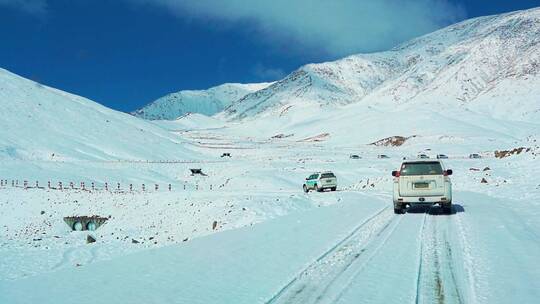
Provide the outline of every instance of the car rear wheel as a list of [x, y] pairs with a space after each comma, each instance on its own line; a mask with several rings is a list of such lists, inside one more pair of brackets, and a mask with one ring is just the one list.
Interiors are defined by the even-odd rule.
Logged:
[[333, 187], [332, 186], [331, 191], [336, 191], [337, 187]]
[[442, 205], [442, 212], [445, 214], [451, 214], [452, 212], [452, 205], [450, 204], [444, 204], [446, 205]]
[[307, 192], [308, 194], [309, 190], [305, 184], [303, 186], [303, 190], [306, 194]]
[[397, 214], [403, 214], [405, 213], [405, 209], [404, 209], [403, 205], [394, 203], [394, 213]]
[[316, 183], [314, 187], [315, 191], [320, 192], [324, 191], [323, 190], [321, 187], [320, 189]]

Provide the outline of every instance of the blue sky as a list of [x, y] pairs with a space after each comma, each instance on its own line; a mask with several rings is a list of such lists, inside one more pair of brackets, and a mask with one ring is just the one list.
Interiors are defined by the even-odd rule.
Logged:
[[276, 80], [304, 64], [337, 59], [350, 54], [383, 50], [414, 37], [467, 18], [540, 6], [540, 0], [493, 0], [489, 1], [441, 0], [345, 0], [336, 1], [316, 0], [262, 0], [256, 1], [228, 0], [0, 0], [0, 67], [47, 85], [87, 97], [117, 110], [131, 111], [165, 94], [184, 89], [203, 89], [226, 82], [256, 82]]

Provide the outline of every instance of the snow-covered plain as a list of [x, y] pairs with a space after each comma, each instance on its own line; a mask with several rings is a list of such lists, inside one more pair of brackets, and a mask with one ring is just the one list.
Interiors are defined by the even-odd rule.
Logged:
[[[318, 142], [297, 142], [284, 139], [256, 140], [228, 134], [226, 129], [184, 131], [182, 137], [199, 145], [217, 160], [223, 150], [232, 153], [232, 159], [200, 165], [209, 176], [199, 178], [200, 188], [183, 190], [178, 182], [172, 192], [141, 191], [121, 193], [98, 191], [24, 189], [7, 187], [1, 189], [0, 214], [2, 219], [0, 256], [0, 303], [61, 303], [66, 299], [77, 298], [80, 303], [99, 301], [121, 303], [407, 303], [415, 302], [484, 303], [533, 302], [539, 295], [540, 269], [535, 261], [540, 251], [540, 204], [536, 198], [540, 195], [540, 183], [533, 177], [540, 168], [536, 138], [519, 143], [531, 147], [531, 151], [498, 160], [486, 150], [474, 150], [466, 146], [462, 151], [446, 152], [433, 139], [411, 141], [400, 147], [379, 147], [363, 144], [336, 146]], [[437, 207], [426, 210], [411, 210], [405, 216], [395, 216], [391, 209], [391, 170], [399, 166], [401, 157], [422, 151], [432, 154], [445, 152], [451, 157], [446, 164], [454, 170], [455, 207], [452, 215], [441, 215]], [[303, 194], [300, 187], [303, 178], [313, 171], [333, 169], [340, 181], [340, 191]], [[108, 223], [94, 233], [70, 232], [61, 217], [75, 214], [96, 214], [111, 217]], [[172, 177], [188, 169], [185, 164], [136, 164]], [[464, 156], [473, 152], [483, 152], [484, 159], [470, 160]], [[133, 164], [116, 165], [117, 170], [129, 173]], [[85, 244], [88, 233], [98, 238], [96, 243]], [[348, 159], [350, 152], [363, 156], [360, 160]], [[383, 152], [392, 158], [380, 160], [375, 157]], [[218, 188], [209, 191], [210, 183]]]
[[[418, 39], [389, 53], [424, 50], [420, 66], [412, 58], [409, 67], [388, 73], [388, 53], [356, 56], [334, 63], [309, 66], [257, 92], [249, 94], [218, 115], [190, 114], [168, 121], [146, 121], [99, 106], [89, 100], [47, 88], [0, 69], [0, 100], [2, 108], [0, 127], [0, 179], [8, 181], [0, 187], [0, 303], [366, 303], [536, 303], [540, 295], [540, 179], [540, 138], [537, 53], [539, 9], [468, 21]], [[414, 157], [419, 153], [449, 155], [446, 166], [453, 169], [454, 206], [452, 215], [442, 215], [438, 207], [410, 210], [403, 216], [392, 214], [390, 172], [399, 166], [403, 157]], [[518, 76], [505, 73], [487, 89], [462, 102], [465, 91], [451, 86], [469, 82], [458, 78], [435, 77], [409, 88], [409, 78], [430, 66], [441, 75], [452, 75], [454, 67], [439, 59], [453, 60], [457, 48], [466, 60], [460, 66], [470, 68], [482, 58], [479, 46], [494, 37], [509, 39], [505, 48], [493, 48], [488, 59], [511, 47], [518, 51], [514, 67], [532, 67]], [[314, 171], [334, 170], [339, 180], [338, 192], [304, 193], [301, 188], [304, 178]], [[75, 215], [97, 215], [109, 218], [96, 232], [71, 232], [62, 217]], [[48, 189], [47, 182], [75, 182], [75, 189]], [[384, 145], [388, 136], [406, 137], [402, 145]], [[503, 158], [496, 158], [494, 151], [520, 149]], [[189, 168], [200, 168], [207, 176], [190, 176]], [[468, 159], [469, 153], [481, 153], [482, 159]], [[371, 86], [373, 78], [381, 79], [383, 86]], [[453, 79], [444, 90], [439, 88], [444, 80]], [[350, 84], [356, 91], [337, 86], [341, 83]], [[95, 236], [96, 242], [87, 244], [87, 235]], [[31, 182], [29, 190], [21, 187], [24, 180]], [[395, 100], [410, 93], [418, 97]], [[19, 187], [11, 187], [11, 180], [19, 180]], [[86, 190], [80, 189], [79, 182], [86, 182]], [[339, 70], [353, 68], [354, 74]], [[394, 94], [396, 85], [404, 90]], [[355, 153], [362, 159], [348, 158]], [[32, 187], [36, 180], [42, 188]], [[88, 189], [93, 181], [97, 189]]]

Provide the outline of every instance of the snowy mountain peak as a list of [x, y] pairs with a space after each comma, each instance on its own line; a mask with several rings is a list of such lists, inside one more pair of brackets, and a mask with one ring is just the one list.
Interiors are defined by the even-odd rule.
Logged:
[[187, 113], [198, 113], [210, 116], [221, 111], [232, 103], [232, 102], [241, 98], [247, 94], [267, 87], [270, 83], [245, 84], [233, 83], [227, 83], [205, 90], [185, 90], [169, 94], [154, 101], [141, 109], [137, 110], [132, 113], [135, 116], [146, 119], [155, 120], [163, 119], [168, 120], [173, 120]]
[[[355, 55], [336, 61], [303, 66], [283, 79], [260, 91], [249, 94], [232, 104], [222, 115], [226, 118], [235, 120], [261, 115], [283, 115], [283, 110], [301, 110], [325, 107], [339, 107], [347, 104], [356, 103], [391, 109], [411, 108], [418, 104], [429, 104], [433, 109], [440, 110], [450, 107], [460, 107], [466, 110], [517, 120], [534, 121], [540, 116], [540, 106], [533, 96], [540, 96], [540, 8], [506, 14], [476, 18], [459, 23], [410, 41], [386, 52]], [[494, 97], [502, 101], [492, 103]]]

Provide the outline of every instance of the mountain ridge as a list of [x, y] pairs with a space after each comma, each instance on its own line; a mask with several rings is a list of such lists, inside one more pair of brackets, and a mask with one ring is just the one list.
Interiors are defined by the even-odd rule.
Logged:
[[[219, 116], [228, 120], [241, 120], [262, 115], [275, 115], [285, 108], [298, 107], [338, 107], [353, 103], [361, 103], [388, 108], [401, 107], [406, 104], [427, 103], [441, 110], [445, 107], [457, 105], [467, 110], [482, 111], [481, 107], [489, 104], [490, 92], [512, 99], [508, 87], [516, 88], [516, 95], [534, 96], [539, 92], [530, 85], [521, 85], [532, 79], [540, 87], [540, 12], [537, 8], [528, 10], [466, 20], [404, 43], [388, 51], [377, 53], [352, 55], [336, 61], [305, 65], [290, 74], [285, 78], [259, 91], [248, 94], [231, 105]], [[540, 110], [540, 105], [528, 104], [521, 112], [518, 100], [510, 100], [507, 113], [502, 109], [486, 112], [495, 117], [507, 117], [518, 120], [535, 121]], [[515, 83], [507, 83], [509, 79]]]
[[142, 108], [132, 112], [131, 114], [137, 117], [150, 120], [174, 120], [188, 113], [197, 113], [209, 116], [213, 115], [221, 111], [228, 106], [234, 101], [250, 93], [262, 89], [272, 83], [256, 83], [252, 84], [230, 83], [226, 83], [204, 90], [184, 90], [168, 94], [155, 100]]

